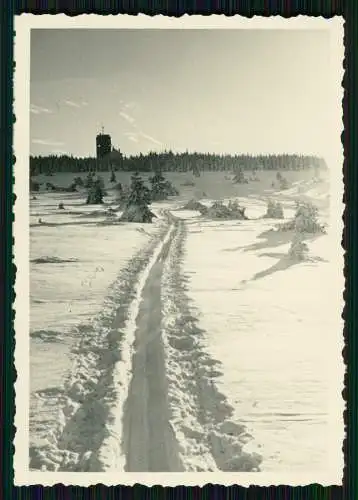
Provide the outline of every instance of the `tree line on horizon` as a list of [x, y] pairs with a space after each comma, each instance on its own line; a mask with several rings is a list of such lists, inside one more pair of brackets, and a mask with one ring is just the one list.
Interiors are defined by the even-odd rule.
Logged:
[[316, 156], [294, 155], [285, 154], [277, 155], [228, 155], [193, 153], [174, 153], [170, 151], [161, 153], [152, 152], [145, 155], [141, 154], [134, 156], [125, 157], [119, 151], [115, 151], [105, 159], [87, 158], [80, 158], [66, 155], [30, 156], [30, 176], [42, 174], [50, 175], [63, 172], [79, 173], [92, 171], [103, 172], [109, 171], [152, 172], [160, 171], [165, 172], [192, 172], [198, 176], [203, 171], [266, 170], [301, 170], [313, 168], [328, 168], [324, 160]]

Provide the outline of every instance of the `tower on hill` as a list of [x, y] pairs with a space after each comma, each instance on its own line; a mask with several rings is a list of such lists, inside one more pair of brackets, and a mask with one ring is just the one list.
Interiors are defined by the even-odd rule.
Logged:
[[102, 126], [102, 131], [96, 137], [96, 151], [97, 159], [102, 159], [104, 158], [111, 153], [112, 146], [111, 141], [111, 137], [109, 134], [105, 134]]

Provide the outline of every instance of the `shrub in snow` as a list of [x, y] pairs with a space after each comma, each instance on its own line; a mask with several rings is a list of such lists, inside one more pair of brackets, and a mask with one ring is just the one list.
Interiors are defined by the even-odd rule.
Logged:
[[165, 180], [161, 172], [156, 172], [154, 176], [149, 179], [152, 185], [151, 190], [151, 197], [152, 201], [159, 201], [167, 199], [168, 196], [175, 196], [179, 194], [178, 190], [167, 180]]
[[88, 172], [87, 176], [84, 183], [84, 187], [87, 189], [90, 189], [92, 187], [94, 180], [94, 172], [90, 172], [92, 171]]
[[138, 173], [134, 173], [131, 178], [131, 184], [127, 199], [124, 204], [124, 210], [120, 220], [130, 222], [141, 222], [150, 223], [155, 216], [149, 209], [149, 205], [151, 201], [150, 192], [148, 188], [144, 184], [142, 179]]
[[115, 183], [116, 181], [116, 176], [114, 170], [112, 170], [111, 173], [110, 179], [110, 183]]
[[207, 210], [207, 207], [198, 201], [193, 199], [189, 201], [180, 209], [185, 210], [205, 211], [204, 212]]
[[292, 241], [291, 246], [289, 250], [288, 255], [291, 259], [302, 261], [306, 259], [309, 251], [307, 244], [302, 240], [302, 234], [298, 233], [296, 233]]
[[235, 183], [246, 184], [248, 183], [248, 180], [246, 179], [243, 171], [241, 167], [240, 169], [238, 169], [233, 178], [233, 182]]
[[55, 186], [54, 184], [47, 182], [46, 185], [46, 189], [51, 191], [60, 192], [77, 192], [77, 189], [75, 184], [74, 183], [69, 186], [70, 187], [65, 187]]
[[284, 214], [282, 204], [278, 202], [272, 201], [274, 200], [269, 200], [268, 202], [266, 215], [265, 213], [264, 218], [282, 219], [284, 218]]
[[117, 195], [116, 200], [119, 204], [119, 209], [124, 209], [127, 205], [130, 193], [130, 187], [128, 186], [121, 186], [121, 188], [117, 190]]
[[245, 215], [245, 208], [239, 206], [238, 202], [230, 202], [228, 206], [224, 205], [222, 201], [216, 201], [210, 208], [206, 209], [205, 214], [207, 216], [214, 219], [227, 219], [225, 220], [248, 219]]
[[64, 209], [64, 203], [62, 202], [60, 202], [58, 206], [58, 209]]
[[299, 233], [325, 233], [325, 227], [319, 223], [318, 218], [318, 209], [312, 204], [308, 202], [298, 202], [296, 206], [296, 212], [293, 220], [287, 222], [279, 226], [279, 230], [289, 231], [293, 230]]
[[247, 217], [245, 214], [246, 208], [240, 206], [238, 201], [236, 200], [232, 201], [230, 200], [228, 204], [228, 208], [231, 212], [231, 215], [238, 219], [247, 219]]
[[78, 177], [75, 178], [73, 182], [73, 185], [80, 187], [83, 187], [84, 186], [84, 182], [82, 178], [78, 176]]
[[151, 223], [152, 219], [156, 217], [150, 210], [148, 206], [130, 205], [123, 211], [122, 217], [121, 215], [121, 220], [126, 222], [147, 223]]
[[101, 204], [103, 203], [104, 191], [103, 187], [104, 183], [103, 181], [104, 180], [99, 177], [95, 178], [97, 179], [93, 179], [91, 187], [88, 189], [88, 193], [86, 203], [89, 204]]
[[47, 182], [46, 185], [46, 190], [55, 191], [56, 189], [56, 187], [51, 183]]

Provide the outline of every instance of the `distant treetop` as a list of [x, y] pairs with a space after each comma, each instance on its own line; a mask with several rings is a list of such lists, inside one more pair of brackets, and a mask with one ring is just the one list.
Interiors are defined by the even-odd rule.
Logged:
[[114, 150], [105, 161], [94, 158], [78, 158], [66, 155], [60, 156], [30, 156], [30, 175], [47, 174], [59, 172], [71, 172], [106, 171], [115, 170], [145, 172], [192, 172], [196, 175], [200, 175], [200, 172], [209, 171], [265, 170], [274, 170], [278, 171], [291, 170], [301, 170], [315, 168], [327, 168], [324, 159], [314, 156], [292, 155], [285, 154], [279, 155], [224, 155], [204, 153], [175, 153], [168, 151], [161, 153], [151, 152], [145, 155], [130, 156], [126, 157], [119, 151]]

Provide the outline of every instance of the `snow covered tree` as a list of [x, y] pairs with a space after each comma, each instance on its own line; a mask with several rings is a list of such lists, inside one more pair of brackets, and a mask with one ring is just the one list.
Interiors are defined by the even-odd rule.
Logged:
[[166, 187], [165, 179], [160, 171], [157, 171], [154, 176], [149, 179], [151, 183], [152, 187], [151, 188], [151, 198], [154, 202], [155, 201], [163, 200], [167, 198]]
[[136, 171], [131, 178], [130, 190], [126, 199], [123, 213], [121, 217], [121, 221], [134, 222], [152, 222], [154, 215], [149, 208], [149, 204], [151, 203], [150, 190], [145, 186], [143, 180]]
[[89, 204], [101, 204], [103, 203], [104, 191], [104, 183], [102, 178], [98, 177], [95, 179], [92, 178], [92, 183], [89, 188], [86, 203]]
[[298, 233], [324, 233], [325, 229], [323, 225], [319, 223], [318, 218], [318, 209], [312, 203], [308, 202], [303, 202], [301, 201], [296, 203], [296, 212], [293, 220], [287, 222], [281, 225], [279, 229], [286, 231], [290, 231], [294, 230]]
[[84, 186], [84, 182], [82, 178], [83, 177], [78, 176], [77, 178], [76, 176], [73, 182], [74, 185], [79, 187], [83, 187]]
[[273, 201], [274, 200], [269, 200], [268, 202], [266, 215], [265, 213], [264, 218], [283, 219], [284, 217], [283, 208], [281, 203]]
[[239, 167], [236, 171], [236, 172], [233, 178], [233, 182], [236, 183], [243, 184], [247, 184], [248, 182], [248, 181], [245, 177], [244, 172], [242, 167]]
[[90, 171], [89, 171], [85, 180], [84, 185], [84, 186], [86, 189], [90, 189], [92, 187], [94, 180], [94, 173]]
[[154, 176], [149, 179], [152, 185], [151, 192], [151, 197], [152, 201], [158, 201], [167, 199], [168, 196], [178, 196], [179, 192], [168, 180], [167, 181], [159, 170]]
[[142, 206], [151, 204], [150, 190], [144, 184], [143, 180], [140, 176], [138, 172], [135, 172], [131, 177], [130, 193], [128, 198], [127, 205], [133, 205]]
[[114, 170], [111, 170], [110, 183], [115, 183], [116, 181], [116, 176]]
[[293, 259], [296, 260], [302, 261], [306, 259], [309, 251], [307, 244], [303, 241], [302, 234], [300, 233], [296, 233], [293, 238], [290, 249], [289, 248], [288, 256]]

